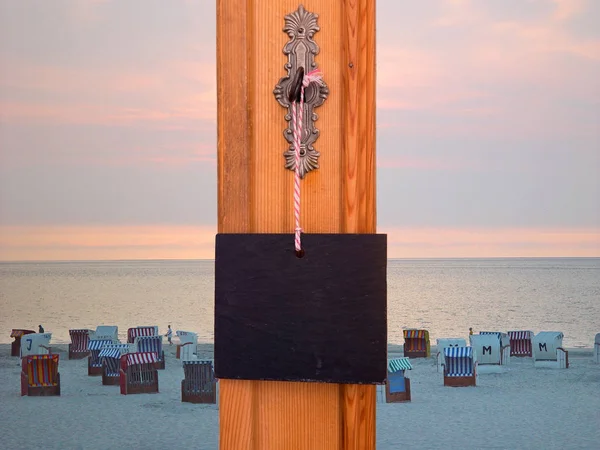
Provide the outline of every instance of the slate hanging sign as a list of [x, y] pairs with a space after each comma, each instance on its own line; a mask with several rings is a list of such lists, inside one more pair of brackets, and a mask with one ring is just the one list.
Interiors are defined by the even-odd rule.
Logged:
[[383, 384], [387, 374], [387, 234], [302, 234], [303, 258], [296, 256], [292, 234], [217, 234], [216, 239], [215, 270], [215, 372], [216, 378], [254, 380], [307, 381], [354, 384]]

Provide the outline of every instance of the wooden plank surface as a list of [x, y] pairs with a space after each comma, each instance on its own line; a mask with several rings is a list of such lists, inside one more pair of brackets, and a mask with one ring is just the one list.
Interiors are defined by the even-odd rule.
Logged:
[[[275, 100], [272, 90], [284, 72], [286, 58], [281, 51], [288, 38], [282, 31], [285, 15], [298, 9], [298, 1], [217, 0], [218, 168], [218, 230], [222, 233], [293, 233], [293, 172], [284, 169], [283, 153], [287, 145], [282, 133], [286, 125], [284, 118], [286, 111]], [[320, 169], [307, 175], [302, 182], [302, 226], [306, 233], [374, 233], [376, 224], [375, 210], [375, 0], [306, 0], [303, 4], [307, 10], [318, 14], [321, 30], [314, 36], [322, 51], [315, 58], [330, 89], [329, 99], [315, 111], [319, 116], [316, 126], [322, 131], [314, 147], [321, 152]], [[220, 384], [220, 450], [322, 449], [367, 450], [375, 449], [375, 386], [229, 380], [221, 379]]]

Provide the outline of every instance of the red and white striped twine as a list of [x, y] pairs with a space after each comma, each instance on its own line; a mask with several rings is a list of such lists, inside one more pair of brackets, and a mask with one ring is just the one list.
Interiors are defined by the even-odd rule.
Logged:
[[301, 252], [301, 235], [302, 229], [300, 225], [300, 170], [300, 155], [302, 140], [302, 127], [304, 107], [304, 90], [312, 81], [322, 85], [321, 73], [318, 68], [304, 75], [303, 82], [300, 93], [300, 101], [298, 105], [295, 100], [292, 104], [292, 118], [293, 142], [295, 150], [295, 169], [294, 192], [295, 237], [295, 249], [297, 253]]

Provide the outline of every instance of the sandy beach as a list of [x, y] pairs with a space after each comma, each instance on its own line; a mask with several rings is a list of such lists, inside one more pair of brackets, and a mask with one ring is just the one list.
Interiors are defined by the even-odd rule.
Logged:
[[[597, 449], [600, 444], [600, 365], [592, 363], [591, 349], [571, 349], [569, 354], [570, 368], [566, 370], [535, 369], [531, 358], [512, 358], [507, 373], [480, 375], [477, 388], [451, 388], [443, 386], [442, 374], [437, 372], [434, 358], [411, 360], [414, 368], [406, 374], [411, 379], [412, 403], [386, 404], [380, 386], [377, 407], [377, 448], [383, 450], [410, 449]], [[0, 345], [0, 414], [3, 419], [0, 426], [3, 448], [44, 449], [106, 449], [136, 448], [155, 449], [171, 447], [218, 450], [218, 405], [195, 405], [181, 402], [180, 388], [183, 372], [180, 361], [175, 358], [175, 346], [165, 346], [166, 369], [159, 372], [159, 393], [122, 396], [117, 386], [102, 386], [100, 377], [87, 377], [87, 360], [67, 360], [66, 345], [53, 346], [53, 351], [60, 354], [61, 397], [20, 397], [20, 359], [10, 356], [10, 345]], [[212, 344], [198, 345], [199, 357], [212, 358]], [[401, 356], [401, 346], [389, 346], [389, 357]]]

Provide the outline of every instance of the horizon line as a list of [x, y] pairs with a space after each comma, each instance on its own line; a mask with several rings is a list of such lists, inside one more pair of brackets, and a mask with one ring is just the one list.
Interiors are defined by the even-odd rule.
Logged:
[[[0, 264], [21, 263], [61, 263], [84, 262], [157, 262], [161, 261], [182, 262], [214, 262], [216, 258], [140, 258], [136, 259], [52, 259], [38, 260], [34, 259], [14, 260], [4, 260], [0, 259]], [[546, 259], [600, 259], [600, 255], [596, 256], [495, 256], [483, 257], [481, 256], [475, 257], [408, 257], [404, 258], [400, 257], [395, 257], [387, 258], [387, 261], [403, 261], [426, 260], [432, 261], [436, 260], [506, 260], [535, 259], [539, 260]]]

